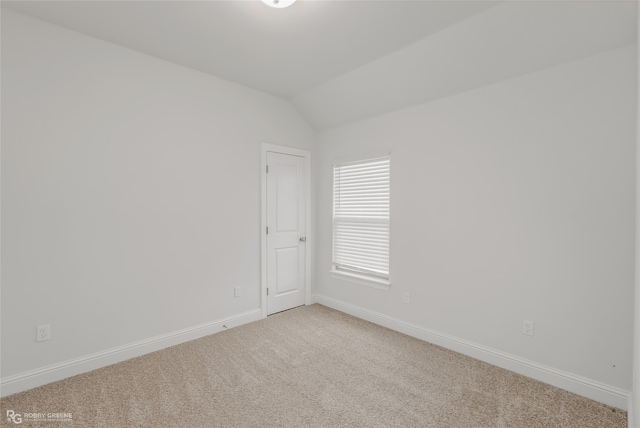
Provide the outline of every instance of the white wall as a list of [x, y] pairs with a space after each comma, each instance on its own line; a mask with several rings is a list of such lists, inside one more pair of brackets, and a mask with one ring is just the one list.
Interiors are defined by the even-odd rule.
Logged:
[[[315, 297], [324, 297], [492, 349], [623, 391], [631, 391], [635, 210], [636, 49], [633, 45], [405, 110], [395, 112], [321, 133], [318, 139], [319, 152], [316, 161], [318, 207]], [[333, 159], [376, 153], [390, 149], [392, 158], [391, 291], [383, 291], [338, 280], [329, 275], [331, 259], [331, 168]], [[521, 334], [522, 319], [535, 321], [535, 337]], [[411, 304], [403, 304], [403, 292], [410, 292]]]
[[[634, 331], [633, 391], [631, 397], [629, 428], [640, 428], [640, 326], [640, 72], [638, 78], [637, 107], [637, 111], [636, 130], [637, 134], [636, 151], [636, 247], [635, 296], [635, 308], [634, 312], [635, 316]], [[638, 64], [638, 70], [640, 70], [640, 26], [637, 34]], [[640, 7], [638, 13], [638, 24], [640, 24]]]
[[[310, 149], [314, 136], [309, 127], [288, 102], [189, 69], [50, 25], [14, 12], [2, 10], [2, 378], [260, 308], [260, 143], [265, 142]], [[40, 343], [35, 342], [36, 325], [51, 323], [52, 340]], [[242, 298], [233, 299], [233, 286], [243, 286]]]

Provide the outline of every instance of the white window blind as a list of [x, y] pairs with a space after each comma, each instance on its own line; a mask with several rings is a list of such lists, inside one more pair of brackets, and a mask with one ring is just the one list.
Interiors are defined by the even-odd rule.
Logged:
[[333, 251], [333, 267], [335, 271], [340, 271], [389, 280], [390, 194], [390, 157], [379, 158], [371, 159], [334, 165]]

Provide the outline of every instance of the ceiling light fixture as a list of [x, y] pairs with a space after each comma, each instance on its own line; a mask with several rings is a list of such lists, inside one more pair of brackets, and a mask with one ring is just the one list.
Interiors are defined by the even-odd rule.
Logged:
[[293, 4], [296, 0], [262, 0], [265, 4], [271, 7], [276, 8], [284, 8], [289, 6]]

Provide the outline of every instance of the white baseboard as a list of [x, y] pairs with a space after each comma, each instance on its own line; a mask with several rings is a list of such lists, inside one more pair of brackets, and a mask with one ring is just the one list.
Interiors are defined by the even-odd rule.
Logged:
[[6, 396], [40, 386], [66, 378], [120, 362], [152, 352], [219, 332], [225, 329], [234, 327], [261, 319], [261, 310], [257, 309], [226, 318], [190, 327], [180, 330], [92, 354], [44, 367], [10, 376], [0, 380], [0, 396]]
[[475, 343], [410, 323], [379, 313], [318, 294], [313, 294], [312, 301], [405, 334], [446, 348], [491, 364], [543, 382], [593, 400], [628, 411], [630, 398], [630, 392], [622, 389], [547, 366]]

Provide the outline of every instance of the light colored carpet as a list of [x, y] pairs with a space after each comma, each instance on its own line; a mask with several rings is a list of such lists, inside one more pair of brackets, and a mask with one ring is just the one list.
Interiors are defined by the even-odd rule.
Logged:
[[469, 428], [490, 427], [568, 427], [585, 428], [626, 427], [627, 413], [428, 343], [404, 335], [319, 305], [313, 305], [280, 313], [263, 320], [1, 399], [2, 424], [16, 427], [4, 417], [8, 408], [17, 412], [72, 412], [72, 422], [24, 423], [19, 426], [94, 427], [435, 427]]

